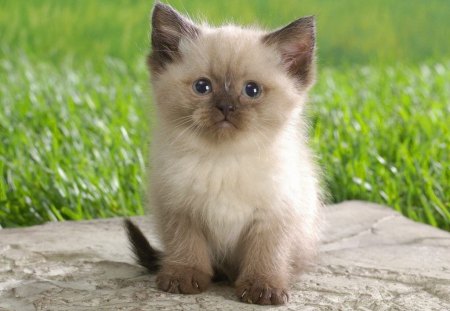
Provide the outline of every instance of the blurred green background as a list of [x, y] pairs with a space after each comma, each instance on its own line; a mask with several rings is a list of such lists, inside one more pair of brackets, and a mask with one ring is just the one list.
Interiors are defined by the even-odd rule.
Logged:
[[[149, 50], [149, 17], [152, 1], [74, 0], [0, 0], [0, 226], [25, 226], [51, 220], [84, 219], [143, 213], [142, 199], [145, 180], [145, 161], [152, 123], [151, 93], [144, 59]], [[331, 201], [336, 202], [348, 199], [364, 199], [391, 206], [412, 219], [450, 230], [450, 224], [450, 39], [450, 0], [371, 1], [346, 0], [284, 1], [180, 1], [167, 1], [195, 19], [207, 20], [213, 24], [228, 22], [274, 28], [305, 15], [317, 15], [319, 80], [312, 93], [310, 107], [312, 145], [319, 155]]]

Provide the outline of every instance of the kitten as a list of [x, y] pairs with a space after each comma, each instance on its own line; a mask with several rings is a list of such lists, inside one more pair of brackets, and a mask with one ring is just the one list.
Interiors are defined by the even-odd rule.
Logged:
[[242, 301], [259, 304], [282, 304], [288, 301], [288, 286], [295, 276], [305, 268], [315, 252], [318, 235], [318, 213], [321, 205], [320, 194], [316, 173], [304, 132], [305, 124], [302, 114], [308, 90], [314, 82], [315, 26], [314, 17], [304, 17], [279, 30], [271, 32], [228, 25], [217, 28], [195, 24], [166, 4], [156, 3], [152, 17], [152, 52], [148, 59], [152, 79], [158, 123], [153, 133], [150, 199], [164, 249], [162, 253], [151, 247], [139, 229], [127, 220], [128, 235], [139, 263], [157, 274], [157, 284], [160, 289], [172, 293], [195, 294], [206, 290], [214, 275], [223, 274], [235, 283], [237, 297]]

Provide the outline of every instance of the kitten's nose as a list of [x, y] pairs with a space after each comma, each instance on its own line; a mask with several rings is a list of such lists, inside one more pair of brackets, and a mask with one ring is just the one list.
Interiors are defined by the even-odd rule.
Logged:
[[226, 118], [229, 114], [231, 112], [235, 111], [235, 105], [227, 103], [220, 103], [216, 105], [216, 108], [220, 110], [225, 117]]

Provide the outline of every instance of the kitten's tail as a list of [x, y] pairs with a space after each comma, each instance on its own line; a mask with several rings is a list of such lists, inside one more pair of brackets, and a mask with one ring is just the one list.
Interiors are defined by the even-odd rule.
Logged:
[[153, 274], [159, 270], [162, 253], [151, 246], [147, 239], [139, 228], [129, 219], [124, 219], [124, 225], [126, 229], [128, 238], [137, 263], [145, 268]]

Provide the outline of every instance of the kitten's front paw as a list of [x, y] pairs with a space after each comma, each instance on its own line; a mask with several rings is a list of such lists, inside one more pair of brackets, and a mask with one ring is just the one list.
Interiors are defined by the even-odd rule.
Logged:
[[196, 294], [200, 293], [205, 290], [208, 286], [211, 280], [211, 275], [194, 268], [178, 265], [167, 265], [162, 267], [162, 268], [158, 274], [156, 281], [159, 289], [171, 293], [192, 294]]
[[254, 278], [242, 281], [238, 281], [236, 285], [236, 293], [239, 299], [243, 302], [264, 305], [281, 305], [287, 303], [289, 299], [287, 289], [281, 286], [274, 284], [269, 281], [258, 278]]

